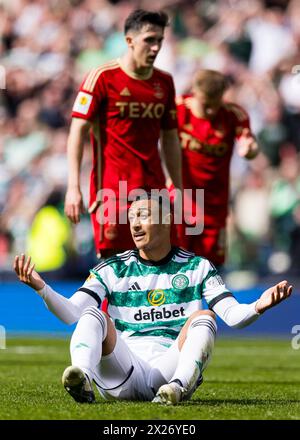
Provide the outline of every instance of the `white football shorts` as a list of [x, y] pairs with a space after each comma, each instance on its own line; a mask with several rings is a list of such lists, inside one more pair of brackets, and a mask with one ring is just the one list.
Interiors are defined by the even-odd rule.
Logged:
[[173, 375], [177, 366], [180, 353], [178, 347], [178, 338], [174, 341], [164, 339], [164, 344], [157, 341], [160, 338], [146, 337], [134, 337], [126, 338], [126, 342], [117, 334], [117, 341], [113, 352], [107, 356], [103, 356], [100, 362], [96, 367], [94, 373], [94, 381], [102, 397], [107, 400], [134, 400], [151, 401], [154, 397], [159, 387], [164, 384], [169, 382]]

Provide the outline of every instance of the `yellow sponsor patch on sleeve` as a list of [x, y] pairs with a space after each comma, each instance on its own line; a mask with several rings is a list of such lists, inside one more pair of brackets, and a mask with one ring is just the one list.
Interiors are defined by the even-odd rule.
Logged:
[[93, 273], [92, 273], [90, 273], [90, 274], [86, 280], [86, 282], [91, 280], [96, 277], [95, 276]]
[[93, 96], [84, 92], [81, 92], [81, 90], [78, 94], [73, 107], [73, 111], [77, 113], [80, 113], [84, 115], [87, 115], [92, 102]]

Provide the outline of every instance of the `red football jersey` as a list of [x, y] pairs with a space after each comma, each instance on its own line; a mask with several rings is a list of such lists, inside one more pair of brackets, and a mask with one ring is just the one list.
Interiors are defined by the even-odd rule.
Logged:
[[150, 77], [146, 78], [124, 70], [119, 61], [113, 61], [105, 65], [91, 71], [82, 83], [73, 108], [72, 117], [84, 118], [92, 122], [93, 126], [91, 135], [94, 155], [94, 161], [91, 179], [91, 204], [95, 199], [97, 190], [104, 187], [112, 189], [118, 194], [118, 185], [120, 180], [126, 180], [128, 184], [128, 191], [137, 188], [147, 189], [164, 187], [164, 178], [158, 148], [160, 130], [177, 128], [175, 94], [172, 76], [154, 67]]
[[[201, 118], [193, 114], [191, 110], [191, 95], [186, 95], [178, 98], [177, 103], [177, 107], [179, 131], [183, 155], [183, 187], [195, 190], [197, 188], [204, 189], [204, 218], [205, 226], [224, 227], [228, 211], [229, 185], [229, 179], [230, 163], [235, 139], [239, 137], [244, 128], [249, 128], [249, 118], [246, 112], [238, 105], [231, 103], [223, 103], [214, 119], [212, 120]], [[195, 196], [195, 191], [193, 191], [193, 199]]]

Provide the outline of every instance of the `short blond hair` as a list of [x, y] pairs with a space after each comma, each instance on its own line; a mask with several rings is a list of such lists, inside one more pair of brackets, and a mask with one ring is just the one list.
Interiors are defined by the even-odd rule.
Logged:
[[206, 95], [210, 97], [217, 96], [221, 96], [225, 92], [229, 85], [226, 77], [221, 73], [217, 71], [206, 69], [208, 70], [201, 70], [196, 73], [193, 80], [193, 87], [202, 91]]

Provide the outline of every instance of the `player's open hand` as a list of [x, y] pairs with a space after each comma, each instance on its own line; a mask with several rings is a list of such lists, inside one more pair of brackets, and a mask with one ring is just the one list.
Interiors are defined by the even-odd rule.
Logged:
[[261, 296], [257, 302], [255, 308], [258, 313], [262, 313], [268, 309], [278, 304], [290, 296], [292, 292], [293, 287], [286, 281], [281, 281], [281, 282], [270, 288], [265, 291]]
[[25, 254], [21, 254], [21, 256], [16, 256], [14, 260], [14, 269], [20, 281], [36, 290], [40, 290], [44, 287], [45, 283], [38, 273], [34, 269], [35, 264], [31, 264], [31, 258], [32, 257], [28, 256], [27, 261]]
[[65, 213], [67, 216], [71, 221], [71, 222], [76, 224], [80, 222], [80, 214], [84, 213], [84, 209], [82, 195], [80, 189], [76, 188], [69, 188], [67, 191], [65, 201]]

